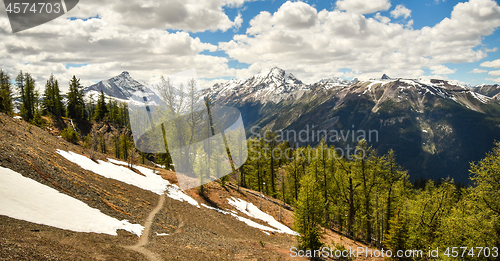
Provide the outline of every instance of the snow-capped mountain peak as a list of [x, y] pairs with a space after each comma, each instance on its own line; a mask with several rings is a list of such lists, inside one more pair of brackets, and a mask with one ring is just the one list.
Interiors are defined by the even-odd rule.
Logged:
[[141, 89], [143, 85], [131, 77], [127, 71], [125, 71], [120, 74], [109, 79], [101, 81], [95, 84], [88, 87], [84, 88], [84, 93], [95, 92], [100, 93], [101, 89], [105, 95], [113, 97], [120, 99], [127, 99], [131, 97], [133, 93]]
[[383, 80], [390, 80], [391, 79], [388, 75], [384, 74], [383, 75], [381, 78]]
[[304, 92], [309, 90], [309, 87], [300, 80], [295, 77], [292, 73], [287, 73], [285, 70], [275, 67], [267, 71], [262, 71], [252, 76], [246, 80], [231, 80], [225, 83], [217, 84], [205, 91], [205, 94], [214, 97], [229, 99], [236, 99], [241, 98], [245, 100], [250, 100], [259, 101], [263, 103], [270, 101], [276, 103], [280, 101], [300, 97]]

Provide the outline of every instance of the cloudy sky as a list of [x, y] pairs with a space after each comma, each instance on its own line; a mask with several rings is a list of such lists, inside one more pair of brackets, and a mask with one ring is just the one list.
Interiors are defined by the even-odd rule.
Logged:
[[379, 77], [384, 73], [392, 77], [453, 79], [474, 85], [482, 83], [500, 83], [500, 31], [500, 8], [497, 1], [489, 0], [472, 0], [465, 2], [450, 0], [340, 0], [334, 1], [306, 0], [302, 1], [200, 0], [80, 0], [79, 4], [65, 15], [40, 26], [13, 34], [2, 2], [0, 9], [0, 67], [14, 76], [21, 70], [29, 72], [36, 77], [38, 86], [42, 86], [52, 72], [65, 88], [71, 76], [76, 75], [85, 86], [127, 71], [138, 81], [147, 82], [192, 68], [196, 70], [202, 86], [209, 86], [215, 82], [236, 78], [246, 78], [260, 71], [279, 66], [307, 83], [312, 83], [324, 78], [335, 76], [349, 79]]

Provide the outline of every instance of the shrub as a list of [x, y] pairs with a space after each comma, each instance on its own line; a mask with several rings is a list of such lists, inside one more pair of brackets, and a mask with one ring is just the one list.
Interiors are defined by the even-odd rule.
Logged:
[[79, 141], [79, 138], [77, 133], [72, 127], [68, 127], [61, 131], [61, 137], [67, 141], [71, 142], [75, 144]]
[[29, 124], [30, 123], [39, 127], [42, 127], [47, 124], [46, 120], [42, 117], [42, 114], [38, 111], [34, 114], [34, 118], [30, 120], [29, 119]]

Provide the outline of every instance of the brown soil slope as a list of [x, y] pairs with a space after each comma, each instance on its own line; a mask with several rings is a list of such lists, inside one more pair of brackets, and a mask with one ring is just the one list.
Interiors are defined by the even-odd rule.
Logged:
[[[35, 126], [0, 113], [0, 166], [10, 169], [79, 200], [109, 216], [139, 224], [146, 225], [149, 232], [140, 238], [133, 234], [119, 230], [117, 236], [93, 233], [80, 233], [14, 219], [0, 215], [0, 260], [197, 260], [302, 260], [290, 257], [290, 247], [297, 245], [295, 236], [277, 233], [269, 235], [238, 220], [230, 215], [226, 215], [204, 207], [198, 207], [162, 196], [153, 193], [121, 182], [103, 177], [83, 169], [56, 153], [56, 148], [88, 156], [92, 153], [79, 146], [67, 142]], [[214, 181], [206, 186], [206, 193], [200, 197], [196, 188], [185, 192], [201, 203], [222, 209], [235, 210], [228, 203], [227, 198], [234, 197], [248, 201], [259, 207], [260, 202], [256, 192], [240, 189], [230, 183], [223, 187]], [[272, 215], [278, 220], [281, 212], [281, 221], [290, 227], [293, 221], [291, 212], [287, 210], [280, 210], [278, 205], [262, 199], [262, 210]], [[161, 176], [175, 184], [175, 173], [161, 169]], [[337, 240], [335, 234], [329, 233], [328, 241]], [[96, 158], [104, 160], [109, 156], [97, 154]], [[354, 242], [344, 240], [347, 247]], [[261, 221], [250, 218], [256, 222], [267, 225]], [[241, 216], [247, 218], [243, 213], [237, 212]]]

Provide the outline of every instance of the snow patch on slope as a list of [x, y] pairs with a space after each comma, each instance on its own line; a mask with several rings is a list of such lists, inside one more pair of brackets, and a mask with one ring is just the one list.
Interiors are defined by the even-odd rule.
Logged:
[[132, 165], [134, 169], [140, 171], [144, 176], [138, 174], [127, 167], [128, 163], [108, 158], [108, 163], [99, 159], [97, 163], [82, 155], [76, 153], [57, 150], [58, 153], [70, 161], [85, 169], [93, 172], [104, 177], [114, 179], [155, 193], [160, 195], [167, 191], [167, 196], [175, 200], [181, 201], [185, 201], [190, 204], [199, 208], [198, 202], [181, 191], [179, 187], [162, 178], [150, 169], [136, 165]]
[[169, 185], [167, 188], [168, 193], [166, 194], [171, 198], [180, 201], [185, 201], [190, 204], [199, 208], [201, 208], [200, 207], [197, 201], [192, 198], [180, 190], [180, 188], [176, 185]]
[[266, 222], [273, 227], [277, 228], [279, 233], [284, 233], [294, 235], [298, 235], [298, 233], [289, 228], [283, 224], [275, 220], [272, 216], [268, 214], [263, 212], [253, 204], [240, 199], [232, 197], [231, 199], [228, 199], [229, 204], [233, 206], [240, 211], [249, 216]]
[[206, 208], [214, 210], [218, 212], [226, 215], [229, 214], [232, 216], [248, 225], [248, 226], [256, 228], [261, 230], [268, 235], [271, 235], [268, 233], [264, 231], [267, 231], [281, 233], [283, 233], [282, 232], [276, 229], [263, 225], [257, 223], [247, 218], [242, 217], [236, 214], [237, 213], [232, 213], [235, 211], [228, 212], [221, 209], [212, 207], [207, 205], [203, 203], [201, 203], [202, 206]]
[[484, 104], [488, 103], [492, 98], [489, 97], [472, 91], [470, 91], [471, 95], [478, 100]]
[[104, 214], [97, 209], [92, 208], [78, 200], [47, 186], [25, 177], [16, 172], [6, 168], [0, 167], [0, 214], [8, 216], [12, 218], [23, 220], [30, 222], [78, 232], [89, 232], [102, 233], [112, 235], [117, 235], [116, 230], [123, 229], [139, 236], [142, 234], [144, 227], [138, 224], [132, 224], [125, 220], [120, 221]]
[[93, 172], [104, 177], [114, 179], [155, 193], [161, 195], [167, 188], [170, 183], [159, 176], [153, 173], [153, 171], [148, 169], [148, 171], [141, 170], [142, 167], [134, 166], [146, 176], [140, 175], [128, 168], [123, 166], [118, 166], [115, 164], [126, 165], [128, 163], [113, 160], [112, 162], [106, 162], [101, 160], [97, 160], [98, 164], [85, 156], [76, 153], [63, 151], [58, 149], [56, 152], [68, 160], [78, 165], [82, 168]]
[[209, 209], [214, 210], [220, 213], [225, 214], [230, 214], [230, 213], [221, 209], [212, 207], [207, 205], [203, 203], [201, 203], [201, 207], [202, 206]]
[[247, 218], [242, 217], [233, 213], [230, 213], [231, 215], [240, 221], [241, 221], [247, 224], [248, 226], [263, 230], [265, 231], [269, 231], [274, 232], [283, 233], [283, 232], [266, 226], [262, 225], [251, 220]]
[[[190, 197], [186, 194], [180, 190], [180, 189], [177, 185], [171, 184], [166, 180], [162, 179], [162, 180], [166, 182], [167, 186], [166, 185], [167, 196], [175, 200], [182, 201], [180, 202], [185, 201], [190, 204], [199, 208], [200, 207], [197, 201]], [[152, 175], [153, 171], [150, 169], [143, 167], [135, 165], [133, 165], [133, 168], [138, 170], [143, 174], [149, 177], [149, 176], [157, 178], [158, 176], [156, 174]], [[113, 163], [115, 164], [124, 165], [128, 165], [128, 163], [108, 158], [108, 161]]]

